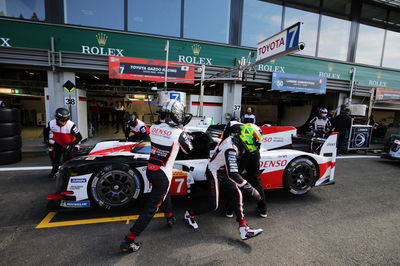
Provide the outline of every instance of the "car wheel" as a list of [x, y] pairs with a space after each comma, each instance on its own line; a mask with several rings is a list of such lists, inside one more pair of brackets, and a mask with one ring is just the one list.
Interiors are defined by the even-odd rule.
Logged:
[[315, 184], [317, 176], [317, 170], [316, 165], [309, 159], [304, 157], [296, 158], [289, 163], [284, 172], [283, 181], [284, 187], [291, 193], [297, 195], [301, 195], [307, 193]]
[[19, 135], [21, 134], [21, 128], [19, 123], [0, 123], [0, 136], [1, 138], [5, 137], [9, 137]]
[[20, 110], [15, 108], [1, 108], [0, 111], [0, 123], [19, 122], [20, 122]]
[[135, 169], [131, 169], [128, 165], [115, 163], [104, 167], [92, 176], [90, 184], [90, 194], [94, 202], [99, 206], [106, 209], [119, 208], [129, 205], [136, 201], [140, 195], [142, 190], [142, 179], [139, 173]]

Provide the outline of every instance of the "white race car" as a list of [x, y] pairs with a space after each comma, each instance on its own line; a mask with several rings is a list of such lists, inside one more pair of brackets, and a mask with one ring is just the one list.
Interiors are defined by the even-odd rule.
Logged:
[[[61, 207], [68, 208], [84, 208], [94, 206], [98, 206], [108, 209], [121, 207], [132, 203], [143, 194], [151, 192], [151, 185], [146, 177], [146, 168], [150, 150], [150, 143], [146, 142], [141, 143], [118, 141], [105, 141], [97, 144], [87, 155], [74, 158], [62, 165], [56, 175], [57, 192], [46, 197], [51, 203], [49, 208]], [[264, 135], [264, 141], [261, 146], [260, 177], [264, 189], [273, 189], [284, 188], [294, 194], [305, 194], [314, 186], [334, 184], [337, 133], [332, 133], [323, 144], [318, 154], [304, 152], [297, 150], [280, 148], [292, 144], [292, 136], [296, 134], [296, 127], [261, 127]], [[200, 182], [205, 181], [205, 170], [210, 156], [222, 131], [216, 130], [211, 126], [204, 132], [191, 132], [193, 137], [194, 151], [190, 154], [179, 153], [175, 162], [172, 181], [170, 188], [171, 195], [189, 195], [193, 186]]]

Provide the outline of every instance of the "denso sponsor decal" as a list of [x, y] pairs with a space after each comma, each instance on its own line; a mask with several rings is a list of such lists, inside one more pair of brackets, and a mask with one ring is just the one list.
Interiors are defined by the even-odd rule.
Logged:
[[286, 160], [268, 160], [266, 161], [260, 161], [260, 168], [264, 168], [279, 167], [283, 167], [287, 165], [288, 161]]
[[87, 182], [85, 178], [71, 178], [71, 183], [86, 183]]
[[90, 201], [77, 201], [79, 202], [73, 201], [62, 201], [61, 206], [66, 207], [90, 207]]
[[173, 132], [169, 130], [165, 130], [157, 128], [153, 128], [151, 132], [152, 134], [160, 136], [171, 136], [172, 133]]

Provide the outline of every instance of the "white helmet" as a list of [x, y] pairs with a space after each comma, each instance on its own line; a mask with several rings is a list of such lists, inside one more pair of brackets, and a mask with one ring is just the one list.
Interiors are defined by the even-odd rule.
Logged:
[[171, 126], [178, 126], [183, 124], [185, 120], [185, 113], [184, 106], [180, 101], [174, 100], [169, 100], [163, 103], [160, 111], [160, 115], [165, 118], [166, 123], [170, 125]]

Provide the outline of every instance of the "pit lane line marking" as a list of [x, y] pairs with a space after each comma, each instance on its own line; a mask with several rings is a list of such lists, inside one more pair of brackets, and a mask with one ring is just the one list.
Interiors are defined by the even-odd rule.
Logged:
[[0, 172], [5, 171], [24, 171], [41, 170], [49, 170], [53, 168], [50, 166], [40, 166], [38, 167], [16, 167], [4, 168], [0, 168]]
[[[55, 227], [70, 226], [88, 224], [111, 222], [126, 221], [126, 224], [130, 224], [130, 220], [137, 220], [139, 216], [140, 215], [122, 216], [113, 217], [101, 218], [97, 218], [87, 219], [77, 220], [67, 221], [51, 222], [52, 219], [56, 216], [57, 212], [49, 212], [46, 216], [35, 228], [36, 229], [49, 228]], [[156, 213], [153, 218], [158, 218], [165, 217], [163, 213]]]

